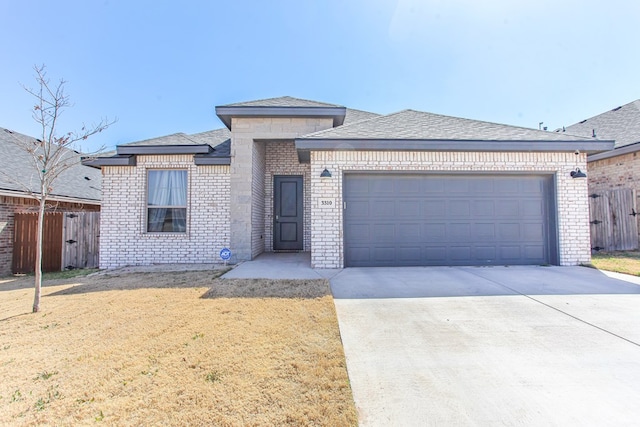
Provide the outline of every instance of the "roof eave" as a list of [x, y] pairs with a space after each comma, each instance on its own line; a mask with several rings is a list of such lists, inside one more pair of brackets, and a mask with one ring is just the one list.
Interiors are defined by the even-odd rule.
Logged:
[[[50, 194], [46, 196], [48, 201], [57, 202], [63, 202], [85, 204], [96, 205], [101, 206], [101, 199], [92, 199], [77, 197], [68, 196], [60, 195]], [[26, 192], [16, 190], [0, 189], [0, 196], [22, 198], [27, 198], [36, 199], [39, 193], [30, 194]]]
[[93, 167], [99, 169], [104, 166], [136, 166], [136, 157], [132, 155], [116, 155], [111, 157], [85, 157], [81, 158], [81, 163], [86, 166]]
[[205, 154], [209, 153], [213, 150], [211, 146], [207, 144], [195, 144], [191, 145], [127, 145], [117, 146], [116, 148], [118, 155], [156, 155], [179, 154]]
[[201, 155], [194, 155], [194, 161], [195, 165], [231, 165], [231, 157], [216, 157]]
[[346, 107], [293, 107], [253, 106], [217, 106], [215, 109], [217, 115], [227, 128], [231, 130], [231, 121], [232, 117], [238, 117], [242, 118], [253, 117], [290, 117], [313, 118], [323, 117], [332, 118], [334, 127], [343, 125], [346, 113]]
[[640, 142], [628, 145], [609, 151], [589, 155], [587, 161], [590, 162], [615, 157], [622, 155], [636, 152], [640, 151]]
[[375, 151], [456, 151], [479, 152], [573, 152], [577, 150], [590, 154], [611, 150], [614, 145], [614, 141], [599, 140], [595, 141], [588, 140], [544, 141], [518, 140], [438, 140], [396, 139], [339, 139], [299, 138], [295, 140], [295, 148], [300, 151], [333, 151], [356, 150], [362, 151], [366, 150]]

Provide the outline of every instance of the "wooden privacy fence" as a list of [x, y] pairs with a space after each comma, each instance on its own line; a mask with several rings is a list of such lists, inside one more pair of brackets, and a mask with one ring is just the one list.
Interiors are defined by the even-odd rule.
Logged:
[[[43, 271], [48, 272], [79, 268], [97, 268], [99, 261], [99, 230], [100, 212], [57, 212], [45, 214], [43, 252]], [[36, 242], [38, 213], [33, 213], [15, 213], [13, 256], [12, 268], [14, 273], [30, 273], [34, 271], [37, 247]]]
[[638, 231], [636, 197], [636, 191], [631, 189], [597, 191], [589, 195], [591, 243], [591, 248], [596, 251], [633, 250], [638, 249], [639, 244]]

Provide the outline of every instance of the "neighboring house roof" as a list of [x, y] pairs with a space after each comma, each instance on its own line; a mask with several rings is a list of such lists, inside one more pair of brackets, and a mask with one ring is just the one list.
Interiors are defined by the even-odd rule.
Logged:
[[554, 131], [561, 134], [570, 133], [575, 135], [590, 136], [594, 135], [598, 138], [615, 140], [615, 147], [613, 151], [598, 154], [589, 157], [589, 161], [593, 161], [624, 154], [640, 150], [640, 100], [636, 100], [631, 102], [564, 128]]
[[[0, 127], [0, 172], [0, 194], [21, 197], [27, 196], [29, 192], [40, 193], [38, 172], [35, 168], [32, 157], [18, 144], [26, 142], [37, 142], [37, 139], [5, 128]], [[101, 199], [101, 172], [81, 164], [81, 154], [72, 150], [64, 148], [66, 156], [73, 158], [74, 165], [62, 172], [60, 176], [55, 179], [50, 196], [51, 200], [67, 201], [98, 204]]]

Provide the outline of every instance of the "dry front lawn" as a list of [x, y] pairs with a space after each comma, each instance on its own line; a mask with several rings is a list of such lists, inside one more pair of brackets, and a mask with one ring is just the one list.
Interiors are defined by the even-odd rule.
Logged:
[[600, 252], [592, 254], [592, 264], [598, 269], [611, 271], [628, 274], [636, 276], [640, 276], [640, 251], [619, 251], [615, 252]]
[[33, 296], [32, 278], [0, 278], [0, 425], [215, 425], [219, 426], [298, 425], [349, 426], [357, 423], [333, 302], [326, 281], [268, 281], [216, 279], [218, 271], [203, 272], [137, 273], [48, 280], [43, 288], [42, 313], [29, 314]]

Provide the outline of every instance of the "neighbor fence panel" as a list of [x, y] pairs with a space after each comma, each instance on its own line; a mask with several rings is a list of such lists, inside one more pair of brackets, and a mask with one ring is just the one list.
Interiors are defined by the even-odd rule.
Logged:
[[[38, 213], [16, 213], [14, 225], [14, 243], [12, 268], [14, 273], [30, 273], [35, 271], [35, 266], [37, 246], [37, 233]], [[42, 270], [46, 272], [57, 271], [61, 271], [62, 237], [62, 213], [46, 213], [44, 224], [43, 255]]]
[[603, 250], [607, 251], [622, 250], [634, 250], [639, 248], [638, 231], [638, 224], [636, 218], [637, 209], [636, 202], [636, 192], [632, 189], [620, 189], [595, 192], [589, 196], [591, 241], [592, 250]]
[[86, 268], [97, 268], [99, 264], [99, 244], [100, 212], [80, 212], [78, 213], [65, 213], [63, 224], [63, 242], [62, 265], [65, 269]]

